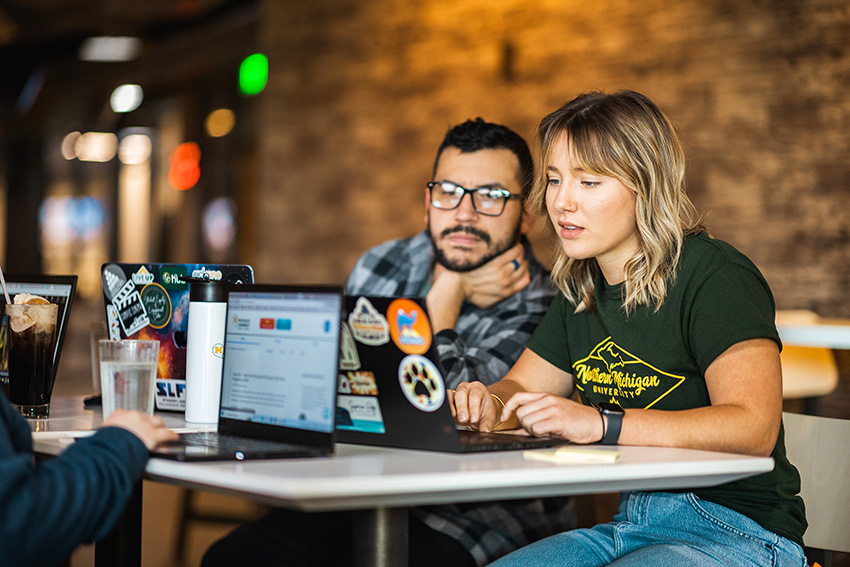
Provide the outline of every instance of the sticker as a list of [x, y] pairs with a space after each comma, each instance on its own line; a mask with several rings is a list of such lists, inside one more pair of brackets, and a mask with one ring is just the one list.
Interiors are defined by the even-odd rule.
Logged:
[[151, 283], [144, 286], [140, 293], [140, 297], [150, 321], [150, 326], [157, 329], [163, 328], [171, 321], [172, 307], [171, 300], [166, 290], [160, 285], [156, 283]]
[[111, 340], [118, 340], [121, 338], [120, 331], [121, 327], [120, 326], [118, 312], [116, 308], [111, 303], [106, 306], [107, 318], [108, 335]]
[[132, 281], [127, 281], [114, 298], [113, 303], [118, 312], [118, 318], [126, 336], [128, 337], [133, 335], [143, 328], [149, 325], [149, 319], [142, 303], [140, 295]]
[[378, 434], [386, 432], [379, 404], [377, 398], [359, 396], [339, 395], [338, 399], [336, 428]]
[[181, 277], [186, 275], [188, 269], [184, 266], [178, 265], [172, 266], [161, 266], [159, 272], [160, 282], [165, 289], [176, 290], [181, 290], [188, 287], [188, 283], [180, 279]]
[[430, 412], [437, 410], [442, 404], [445, 398], [445, 389], [442, 376], [434, 364], [426, 358], [418, 355], [409, 355], [402, 360], [398, 370], [399, 382], [402, 390], [409, 401], [415, 406], [423, 411]]
[[221, 270], [215, 269], [208, 269], [204, 266], [201, 267], [192, 271], [191, 277], [195, 278], [204, 279], [208, 278], [211, 281], [221, 281], [223, 275]]
[[131, 279], [135, 285], [144, 286], [148, 284], [153, 283], [154, 279], [154, 275], [143, 266], [141, 266], [137, 272], [131, 275]]
[[339, 368], [343, 370], [355, 370], [359, 369], [361, 365], [355, 341], [351, 330], [344, 321], [341, 326], [341, 337], [340, 360]]
[[185, 411], [185, 397], [186, 380], [156, 378], [156, 390], [155, 401], [157, 410], [172, 410]]
[[212, 355], [217, 358], [222, 359], [223, 359], [224, 347], [225, 346], [221, 343], [217, 343], [213, 345], [212, 350]]
[[427, 317], [422, 307], [411, 299], [396, 299], [390, 305], [387, 312], [387, 320], [391, 323], [390, 328], [391, 337], [400, 350], [407, 354], [423, 354], [428, 351], [431, 344], [431, 328]]
[[116, 296], [126, 283], [127, 279], [121, 267], [115, 264], [110, 264], [103, 268], [102, 279], [103, 289], [108, 301], [112, 302]]
[[351, 392], [350, 382], [348, 376], [344, 374], [340, 374], [338, 382], [338, 394], [350, 394]]
[[348, 315], [348, 323], [351, 329], [353, 335], [356, 340], [365, 344], [374, 346], [384, 344], [389, 342], [389, 326], [385, 317], [379, 312], [375, 308], [367, 298], [361, 296], [357, 301], [354, 310]]
[[378, 390], [374, 373], [366, 371], [347, 372], [351, 394], [357, 395], [376, 396], [378, 395]]

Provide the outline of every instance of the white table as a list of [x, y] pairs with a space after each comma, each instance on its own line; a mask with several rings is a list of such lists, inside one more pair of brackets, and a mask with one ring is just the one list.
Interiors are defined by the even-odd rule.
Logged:
[[789, 311], [777, 311], [776, 318], [777, 329], [784, 347], [781, 354], [783, 373], [783, 396], [787, 399], [802, 399], [803, 403], [802, 409], [803, 413], [818, 415], [819, 399], [833, 392], [839, 386], [839, 372], [832, 349], [850, 349], [850, 320], [822, 318], [812, 311], [800, 310]]
[[[773, 467], [773, 458], [747, 456], [682, 449], [638, 447], [620, 447], [621, 460], [613, 464], [562, 464], [526, 459], [519, 451], [464, 455], [392, 449], [339, 444], [333, 457], [302, 459], [238, 462], [184, 463], [152, 458], [146, 469], [146, 478], [153, 481], [244, 497], [278, 506], [307, 511], [362, 510], [355, 526], [364, 543], [357, 558], [363, 565], [399, 567], [406, 564], [407, 507], [417, 505], [636, 490], [679, 489], [714, 485], [770, 471]], [[81, 424], [86, 428], [97, 427], [99, 412], [80, 412], [81, 399], [57, 400], [54, 416], [46, 425], [49, 432], [34, 434], [36, 452], [56, 455], [71, 441], [60, 433], [62, 427]], [[139, 565], [139, 558], [125, 556], [104, 560], [114, 565]], [[185, 423], [175, 414], [164, 414], [171, 426], [182, 427]], [[140, 533], [119, 535], [123, 538], [134, 538], [129, 547], [135, 554]], [[141, 518], [133, 518], [128, 531], [134, 531]], [[140, 506], [132, 508], [132, 515], [141, 514]]]
[[777, 320], [777, 329], [783, 344], [811, 347], [824, 347], [834, 349], [850, 349], [850, 320], [820, 318], [811, 322], [788, 320], [790, 321]]

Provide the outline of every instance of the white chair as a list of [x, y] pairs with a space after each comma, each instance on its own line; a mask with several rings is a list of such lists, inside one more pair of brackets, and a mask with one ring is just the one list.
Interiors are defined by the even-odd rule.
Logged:
[[837, 419], [784, 412], [783, 418], [788, 459], [799, 469], [802, 481], [801, 496], [805, 502], [807, 518], [809, 526], [804, 536], [805, 547], [829, 551], [850, 552], [850, 420]]
[[[839, 373], [832, 350], [824, 347], [807, 347], [784, 344], [780, 355], [783, 378], [783, 399], [803, 399], [805, 413], [816, 414], [817, 398], [830, 394], [838, 387]], [[816, 323], [819, 318], [816, 313], [809, 311], [777, 311], [777, 323]]]

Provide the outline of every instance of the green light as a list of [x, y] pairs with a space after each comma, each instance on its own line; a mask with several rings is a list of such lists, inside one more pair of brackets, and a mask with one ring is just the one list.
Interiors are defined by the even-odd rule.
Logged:
[[252, 96], [258, 94], [265, 88], [268, 78], [268, 60], [266, 56], [260, 53], [256, 53], [245, 58], [242, 62], [239, 69], [239, 89], [241, 93], [248, 96]]

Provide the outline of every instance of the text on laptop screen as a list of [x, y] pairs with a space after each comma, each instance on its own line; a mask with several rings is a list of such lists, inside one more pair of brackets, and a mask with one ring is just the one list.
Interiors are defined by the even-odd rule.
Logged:
[[222, 418], [273, 424], [324, 432], [333, 431], [335, 418], [335, 396], [337, 385], [338, 337], [340, 332], [341, 300], [339, 296], [328, 293], [233, 291], [229, 292], [220, 414]]

